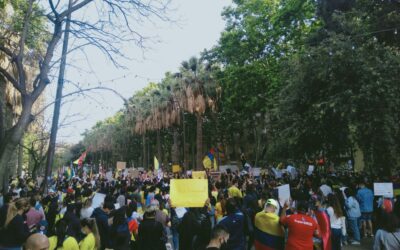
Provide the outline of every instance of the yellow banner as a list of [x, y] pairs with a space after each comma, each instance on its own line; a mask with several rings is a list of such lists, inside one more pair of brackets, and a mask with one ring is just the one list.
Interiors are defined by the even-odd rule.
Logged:
[[170, 185], [170, 195], [171, 203], [173, 207], [203, 207], [208, 197], [208, 179], [172, 179]]
[[206, 179], [206, 175], [205, 171], [192, 171], [192, 178], [195, 179]]
[[178, 165], [173, 165], [172, 167], [172, 171], [173, 173], [180, 172], [180, 166]]

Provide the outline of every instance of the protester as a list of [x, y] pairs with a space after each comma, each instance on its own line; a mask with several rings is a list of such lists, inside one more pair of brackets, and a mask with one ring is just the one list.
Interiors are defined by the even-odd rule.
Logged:
[[360, 238], [359, 223], [358, 223], [360, 216], [361, 218], [361, 213], [358, 201], [357, 200], [354, 195], [354, 191], [352, 189], [348, 188], [346, 190], [345, 188], [345, 193], [346, 197], [345, 204], [349, 226], [353, 234], [353, 240], [351, 243], [354, 245], [360, 245]]
[[361, 217], [361, 222], [363, 234], [364, 238], [368, 236], [373, 237], [373, 226], [372, 222], [373, 206], [374, 196], [373, 191], [366, 187], [364, 180], [359, 183], [359, 190], [357, 191], [357, 195], [356, 197], [360, 205]]
[[36, 204], [36, 199], [32, 197], [30, 200], [30, 208], [28, 212], [26, 214], [26, 223], [29, 229], [31, 229], [37, 226], [40, 222], [41, 221], [45, 219], [43, 213], [39, 211], [35, 208]]
[[373, 248], [375, 250], [391, 250], [400, 249], [400, 221], [398, 217], [393, 213], [385, 213], [383, 216], [383, 228], [378, 230], [377, 231], [375, 237]]
[[24, 250], [48, 250], [50, 246], [48, 238], [44, 235], [39, 233], [35, 233], [35, 234], [30, 235], [27, 240], [25, 246]]
[[29, 235], [29, 229], [24, 218], [24, 214], [29, 211], [30, 207], [27, 198], [20, 198], [15, 201], [9, 203], [6, 216], [5, 221], [3, 225], [1, 225], [0, 238], [0, 248], [21, 248], [25, 242]]
[[227, 216], [220, 221], [218, 224], [226, 228], [230, 236], [227, 245], [227, 249], [234, 250], [245, 250], [245, 233], [244, 235], [245, 227], [245, 219], [243, 214], [239, 210], [236, 202], [234, 198], [229, 198], [226, 203]]
[[110, 233], [112, 244], [112, 248], [115, 250], [120, 250], [129, 249], [130, 247], [130, 243], [131, 235], [129, 229], [129, 228], [126, 217], [126, 209], [127, 208], [123, 207], [115, 211], [111, 228], [110, 229]]
[[[143, 221], [140, 223], [138, 231], [138, 250], [165, 250], [165, 244], [166, 242], [163, 225], [155, 220], [156, 208], [153, 206], [147, 206]], [[184, 249], [186, 248], [181, 248]]]
[[100, 239], [96, 222], [96, 220], [92, 218], [86, 218], [80, 221], [81, 224], [82, 232], [85, 236], [80, 242], [79, 245], [80, 250], [93, 250], [100, 249], [101, 246]]
[[256, 250], [273, 249], [284, 249], [284, 231], [282, 227], [279, 222], [279, 217], [276, 213], [276, 210], [280, 207], [277, 201], [273, 199], [268, 199], [265, 204], [264, 210], [256, 214], [255, 219], [255, 238], [254, 245]]
[[287, 201], [282, 208], [280, 219], [281, 224], [288, 228], [288, 237], [285, 250], [294, 250], [313, 249], [313, 236], [319, 237], [318, 226], [315, 220], [311, 217], [306, 214], [309, 208], [307, 202], [303, 201], [297, 201], [297, 214], [286, 215], [286, 210], [290, 207]]
[[225, 245], [226, 245], [228, 240], [229, 240], [229, 234], [225, 228], [219, 225], [218, 225], [212, 229], [211, 239], [205, 250], [217, 250], [224, 249]]
[[104, 202], [104, 204], [101, 208], [97, 208], [93, 211], [92, 218], [94, 218], [98, 227], [101, 242], [101, 246], [100, 249], [111, 248], [110, 229], [109, 223], [108, 220], [108, 216], [110, 213], [114, 208], [114, 204], [112, 202], [106, 201], [108, 202]]
[[55, 226], [54, 235], [49, 238], [49, 241], [50, 245], [49, 250], [74, 250], [74, 249], [78, 250], [79, 246], [77, 240], [73, 237], [72, 237], [67, 234], [68, 226], [67, 222], [62, 219], [57, 222]]
[[329, 216], [330, 220], [331, 233], [332, 237], [332, 250], [340, 250], [342, 244], [341, 240], [342, 236], [342, 229], [346, 227], [346, 225], [343, 225], [343, 219], [342, 221], [343, 213], [339, 201], [335, 195], [331, 193], [331, 194], [328, 195], [328, 201], [329, 207], [327, 208], [327, 212]]

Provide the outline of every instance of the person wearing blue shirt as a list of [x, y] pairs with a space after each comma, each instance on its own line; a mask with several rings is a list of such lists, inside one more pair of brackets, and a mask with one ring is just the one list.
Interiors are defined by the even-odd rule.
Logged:
[[227, 216], [222, 219], [218, 224], [222, 226], [227, 229], [230, 236], [228, 240], [226, 249], [235, 250], [245, 250], [245, 232], [244, 234], [245, 219], [244, 214], [239, 210], [235, 199], [231, 198], [227, 200], [226, 205]]
[[[373, 238], [372, 214], [373, 210], [373, 205], [374, 195], [372, 191], [366, 187], [364, 182], [359, 183], [359, 189], [356, 197], [360, 205], [361, 215], [361, 219], [363, 234], [365, 238], [368, 235]], [[369, 229], [369, 234], [368, 232]]]

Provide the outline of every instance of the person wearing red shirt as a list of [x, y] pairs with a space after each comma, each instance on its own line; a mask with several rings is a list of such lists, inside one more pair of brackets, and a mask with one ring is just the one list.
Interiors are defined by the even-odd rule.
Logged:
[[288, 228], [288, 237], [285, 249], [288, 250], [313, 250], [313, 236], [319, 237], [318, 226], [315, 220], [311, 217], [307, 215], [308, 207], [307, 203], [303, 201], [299, 201], [297, 205], [297, 214], [290, 215], [286, 216], [286, 211], [288, 208], [288, 203], [285, 203], [281, 213], [280, 220], [281, 224]]

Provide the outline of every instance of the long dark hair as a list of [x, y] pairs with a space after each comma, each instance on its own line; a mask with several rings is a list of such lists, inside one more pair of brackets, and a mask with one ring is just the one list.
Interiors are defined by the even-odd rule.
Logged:
[[392, 233], [396, 232], [399, 229], [400, 225], [400, 221], [398, 216], [393, 213], [383, 213], [383, 223], [382, 228], [386, 231]]
[[95, 238], [95, 245], [96, 249], [100, 249], [100, 238], [98, 228], [96, 222], [96, 220], [92, 218], [87, 218], [82, 220], [81, 221], [81, 227], [87, 227], [90, 229], [93, 234]]
[[60, 247], [62, 247], [64, 241], [67, 235], [68, 226], [66, 221], [63, 219], [62, 219], [58, 221], [55, 226], [55, 235], [57, 238], [57, 248]]
[[341, 205], [338, 199], [335, 195], [331, 193], [331, 194], [328, 195], [328, 204], [332, 207], [337, 218], [343, 217], [343, 212], [341, 206]]

